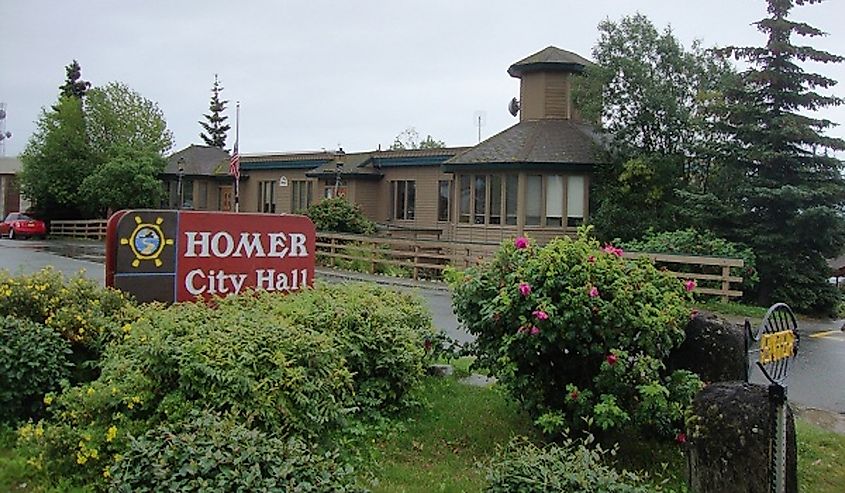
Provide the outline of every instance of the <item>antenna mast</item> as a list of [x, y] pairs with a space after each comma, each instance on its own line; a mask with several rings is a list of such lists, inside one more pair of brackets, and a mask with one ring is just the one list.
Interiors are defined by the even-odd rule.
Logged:
[[478, 142], [481, 143], [481, 128], [486, 125], [486, 112], [482, 110], [478, 110], [474, 112], [474, 124], [478, 129]]
[[6, 110], [7, 106], [5, 102], [0, 102], [0, 157], [5, 157], [5, 143], [7, 139], [11, 138], [12, 135], [11, 132], [6, 131], [6, 125], [5, 125], [7, 113]]

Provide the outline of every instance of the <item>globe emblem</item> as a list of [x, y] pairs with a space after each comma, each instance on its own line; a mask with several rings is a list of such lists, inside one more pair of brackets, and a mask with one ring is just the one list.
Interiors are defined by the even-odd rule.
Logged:
[[158, 250], [161, 244], [161, 238], [157, 231], [147, 227], [139, 229], [134, 238], [135, 248], [141, 256], [151, 256]]

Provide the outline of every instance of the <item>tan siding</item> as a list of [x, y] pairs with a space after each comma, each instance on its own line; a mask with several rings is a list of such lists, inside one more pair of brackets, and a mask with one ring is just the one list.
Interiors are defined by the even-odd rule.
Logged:
[[562, 73], [546, 74], [545, 95], [545, 117], [550, 118], [569, 118], [569, 75]]
[[381, 183], [379, 197], [380, 206], [379, 211], [380, 222], [384, 222], [390, 215], [389, 207], [392, 201], [390, 194], [390, 182], [397, 180], [414, 180], [416, 189], [415, 196], [415, 220], [398, 220], [388, 221], [392, 224], [415, 228], [445, 228], [446, 224], [437, 222], [438, 195], [438, 180], [451, 180], [451, 175], [442, 173], [439, 166], [420, 166], [418, 167], [387, 168], [382, 170], [385, 176]]
[[546, 73], [539, 73], [534, 73], [524, 74], [521, 79], [520, 92], [520, 121], [543, 119], [545, 112], [544, 98]]
[[355, 188], [356, 192], [355, 197], [355, 202], [359, 204], [365, 216], [374, 221], [379, 222], [384, 222], [387, 217], [380, 214], [381, 204], [386, 198], [381, 192], [381, 188], [382, 180], [378, 181], [358, 181]]

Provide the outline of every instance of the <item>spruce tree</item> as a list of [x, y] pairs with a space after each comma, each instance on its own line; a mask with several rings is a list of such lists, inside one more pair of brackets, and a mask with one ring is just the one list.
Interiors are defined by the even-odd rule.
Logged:
[[79, 99], [83, 98], [92, 84], [88, 81], [81, 80], [81, 68], [77, 60], [73, 60], [73, 62], [66, 66], [66, 81], [60, 88], [60, 94], [64, 97], [75, 97]]
[[222, 114], [226, 107], [228, 100], [220, 100], [219, 95], [223, 88], [220, 86], [217, 74], [215, 74], [214, 82], [212, 88], [212, 94], [209, 106], [210, 114], [203, 114], [207, 122], [199, 121], [204, 130], [200, 136], [207, 145], [220, 148], [224, 148], [226, 139], [226, 132], [232, 127], [224, 122], [229, 118]]
[[755, 300], [764, 306], [781, 300], [802, 311], [831, 312], [838, 301], [838, 293], [827, 281], [830, 271], [824, 259], [837, 256], [845, 245], [845, 222], [841, 212], [845, 206], [845, 183], [842, 176], [843, 163], [830, 153], [845, 149], [845, 141], [823, 134], [835, 124], [829, 120], [807, 116], [804, 112], [842, 104], [843, 99], [817, 92], [835, 86], [836, 81], [818, 74], [805, 72], [799, 62], [840, 63], [843, 57], [791, 42], [792, 36], [817, 37], [826, 34], [811, 25], [787, 19], [792, 7], [820, 3], [821, 0], [768, 0], [768, 17], [757, 22], [756, 27], [769, 38], [763, 47], [728, 47], [720, 52], [746, 62], [750, 65], [740, 76], [736, 85], [727, 91], [725, 104], [719, 113], [722, 129], [732, 144], [723, 156], [721, 173], [725, 180], [717, 189], [710, 220], [712, 228], [729, 238], [750, 245], [757, 255], [760, 280]]

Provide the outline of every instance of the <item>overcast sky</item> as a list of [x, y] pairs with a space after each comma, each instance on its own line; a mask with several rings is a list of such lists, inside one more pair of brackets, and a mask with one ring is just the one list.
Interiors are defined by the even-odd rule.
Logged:
[[[517, 123], [507, 111], [507, 102], [518, 93], [518, 80], [507, 76], [507, 66], [552, 44], [588, 57], [597, 39], [596, 25], [605, 18], [616, 19], [640, 11], [660, 28], [670, 25], [687, 47], [696, 38], [706, 45], [760, 45], [765, 38], [750, 24], [766, 15], [764, 0], [676, 0], [502, 1], [498, 0], [352, 1], [232, 1], [212, 0], [80, 1], [0, 0], [0, 101], [7, 104], [6, 128], [14, 134], [6, 147], [6, 156], [17, 155], [24, 147], [42, 107], [52, 105], [65, 78], [65, 66], [75, 58], [81, 63], [83, 78], [97, 85], [119, 80], [160, 105], [175, 136], [175, 150], [200, 141], [198, 121], [207, 110], [214, 73], [219, 74], [229, 106], [227, 113], [234, 128], [234, 101], [241, 101], [241, 153], [283, 152], [343, 148], [348, 152], [388, 147], [399, 132], [410, 126], [454, 146], [477, 143], [476, 112], [484, 112], [483, 139]], [[794, 8], [792, 18], [807, 22], [829, 33], [829, 37], [808, 41], [818, 48], [845, 55], [845, 1], [830, 0], [820, 5]], [[805, 67], [845, 82], [845, 64]], [[845, 125], [845, 107], [825, 110], [822, 116]], [[845, 138], [842, 126], [829, 133]], [[833, 89], [837, 95], [845, 94], [845, 84]]]

